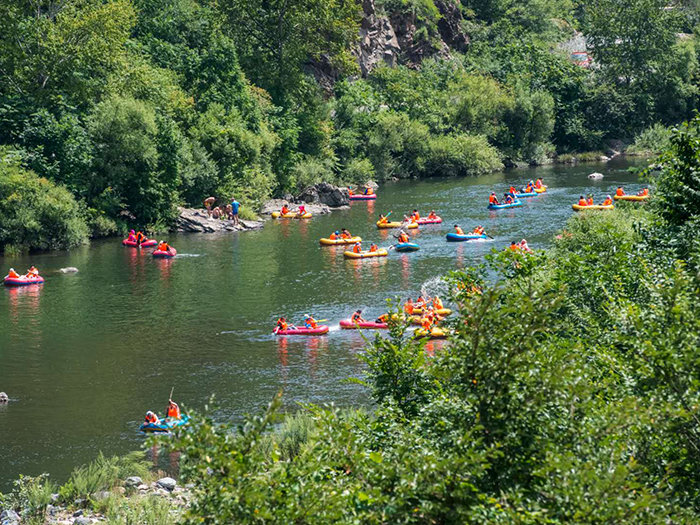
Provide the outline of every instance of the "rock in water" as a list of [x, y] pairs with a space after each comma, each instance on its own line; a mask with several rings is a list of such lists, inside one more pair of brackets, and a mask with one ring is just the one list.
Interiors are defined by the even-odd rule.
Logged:
[[328, 183], [323, 182], [306, 188], [296, 199], [298, 202], [313, 203], [318, 203], [326, 205], [330, 207], [340, 207], [349, 205], [349, 195], [347, 189], [338, 187]]
[[176, 480], [173, 479], [169, 477], [159, 479], [156, 483], [159, 486], [167, 490], [172, 492], [175, 488], [177, 484]]
[[79, 270], [75, 267], [65, 267], [67, 268], [62, 268], [61, 267], [60, 272], [65, 274], [70, 273], [77, 273]]
[[596, 172], [595, 172], [588, 175], [588, 178], [594, 180], [599, 180], [604, 178], [603, 174]]
[[0, 404], [9, 402], [9, 396], [4, 392], [0, 392]]

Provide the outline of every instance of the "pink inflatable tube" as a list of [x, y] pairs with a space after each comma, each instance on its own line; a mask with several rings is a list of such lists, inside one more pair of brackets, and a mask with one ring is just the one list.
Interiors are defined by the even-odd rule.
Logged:
[[177, 254], [177, 250], [171, 247], [169, 251], [155, 250], [153, 253], [153, 257], [158, 258], [171, 258], [176, 256]]
[[304, 328], [302, 327], [292, 328], [285, 330], [280, 330], [276, 329], [272, 332], [277, 335], [320, 335], [328, 333], [330, 327], [326, 325], [320, 325], [316, 328]]
[[376, 194], [367, 195], [361, 194], [352, 194], [354, 195], [349, 195], [349, 199], [352, 200], [374, 200], [378, 197], [377, 196]]
[[344, 329], [355, 329], [359, 328], [372, 329], [387, 329], [389, 324], [383, 323], [369, 322], [365, 322], [355, 323], [349, 319], [345, 319], [340, 321], [340, 327]]
[[124, 239], [121, 243], [125, 246], [132, 247], [150, 247], [155, 246], [158, 244], [156, 240], [152, 239], [151, 239], [144, 241], [139, 245], [137, 241], [133, 241], [128, 239]]
[[437, 217], [433, 219], [429, 218], [422, 218], [417, 221], [418, 225], [438, 224], [443, 222], [441, 217]]
[[44, 278], [39, 276], [40, 277], [31, 277], [21, 276], [17, 278], [6, 276], [4, 279], [4, 285], [9, 286], [24, 286], [36, 284], [44, 284]]

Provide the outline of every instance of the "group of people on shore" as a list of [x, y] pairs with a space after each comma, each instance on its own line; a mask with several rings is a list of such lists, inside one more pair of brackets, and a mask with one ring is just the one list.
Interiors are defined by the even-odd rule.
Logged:
[[231, 220], [236, 224], [239, 224], [239, 211], [241, 204], [232, 196], [230, 203], [222, 206], [215, 206], [216, 202], [216, 197], [209, 197], [204, 200], [204, 206], [207, 211], [208, 216], [214, 219]]

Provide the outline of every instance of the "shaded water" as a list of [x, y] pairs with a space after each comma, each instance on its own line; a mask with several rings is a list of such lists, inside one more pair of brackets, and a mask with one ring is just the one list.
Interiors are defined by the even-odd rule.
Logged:
[[[144, 441], [137, 429], [147, 408], [162, 412], [172, 385], [177, 402], [200, 409], [213, 393], [220, 404], [218, 418], [234, 420], [264, 407], [281, 388], [288, 408], [299, 402], [333, 402], [339, 405], [357, 405], [369, 401], [361, 387], [343, 380], [363, 373], [357, 355], [365, 342], [358, 332], [337, 330], [337, 322], [357, 308], [365, 308], [368, 319], [383, 312], [386, 297], [417, 295], [421, 289], [439, 290], [439, 275], [477, 262], [489, 251], [525, 237], [533, 248], [544, 248], [572, 213], [570, 205], [584, 192], [593, 192], [597, 201], [623, 183], [630, 192], [642, 186], [626, 169], [630, 165], [624, 161], [603, 166], [554, 167], [520, 170], [467, 179], [441, 179], [392, 183], [380, 187], [377, 202], [354, 202], [350, 209], [304, 221], [270, 221], [262, 231], [239, 234], [180, 234], [169, 238], [180, 254], [173, 260], [154, 260], [148, 251], [123, 248], [118, 239], [95, 242], [82, 250], [0, 259], [2, 273], [12, 266], [21, 271], [35, 263], [47, 281], [43, 287], [0, 290], [0, 391], [6, 391], [14, 401], [0, 408], [0, 491], [21, 473], [32, 475], [47, 471], [61, 481], [74, 466], [93, 460], [100, 450], [110, 455], [136, 449]], [[422, 246], [419, 252], [404, 254], [390, 253], [389, 258], [360, 261], [344, 261], [341, 247], [319, 247], [318, 239], [343, 226], [367, 240], [387, 247], [392, 240], [388, 231], [378, 231], [374, 224], [381, 212], [393, 211], [392, 219], [418, 206], [423, 215], [434, 208], [446, 221], [441, 225], [423, 227], [411, 237]], [[485, 204], [492, 187], [502, 193], [511, 182], [518, 184], [541, 175], [550, 188], [547, 194], [528, 200], [523, 208], [489, 213]], [[329, 335], [311, 338], [276, 338], [270, 333], [279, 314], [298, 322], [307, 312], [333, 326]], [[457, 222], [467, 229], [481, 223], [495, 239], [489, 242], [446, 243], [444, 235]], [[596, 169], [607, 176], [601, 181], [591, 181], [585, 176]], [[78, 274], [60, 274], [58, 269], [72, 265], [80, 269]]]

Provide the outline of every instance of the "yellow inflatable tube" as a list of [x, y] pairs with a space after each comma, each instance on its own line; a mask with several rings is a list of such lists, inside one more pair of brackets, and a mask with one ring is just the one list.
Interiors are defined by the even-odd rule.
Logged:
[[[447, 316], [452, 314], [452, 310], [447, 308], [444, 308], [436, 310], [436, 313], [441, 316]], [[423, 308], [415, 308], [414, 306], [413, 313], [413, 314], [420, 315], [425, 312]]]
[[360, 259], [378, 257], [384, 257], [388, 255], [388, 251], [385, 249], [380, 249], [374, 252], [364, 251], [360, 253], [356, 253], [351, 251], [345, 251], [343, 254], [345, 258], [354, 259]]
[[614, 209], [614, 205], [602, 206], [604, 205], [593, 205], [581, 206], [577, 204], [573, 204], [571, 208], [575, 211], [598, 210], [610, 210]]
[[[399, 222], [394, 222], [380, 223], [379, 220], [376, 224], [378, 229], [393, 229], [401, 227], [403, 223]], [[418, 223], [412, 222], [403, 227], [409, 229], [415, 229], [419, 227]]]
[[354, 237], [347, 239], [340, 239], [332, 240], [328, 238], [321, 238], [319, 242], [322, 245], [326, 246], [343, 245], [354, 244], [357, 242], [361, 242], [362, 238], [358, 236]]
[[445, 339], [448, 335], [448, 331], [442, 328], [438, 327], [432, 327], [429, 332], [423, 329], [419, 329], [415, 331], [416, 338], [417, 337], [423, 338], [427, 337], [431, 339]]
[[613, 200], [633, 201], [637, 202], [641, 201], [645, 201], [649, 199], [649, 195], [642, 196], [634, 195], [625, 195], [621, 196], [615, 195]]
[[543, 186], [542, 188], [536, 188], [533, 190], [537, 193], [543, 193], [547, 191], [547, 186]]
[[308, 219], [312, 217], [312, 215], [310, 212], [306, 212], [303, 216], [299, 216], [299, 214], [295, 212], [285, 213], [287, 214], [282, 214], [279, 212], [274, 212], [270, 215], [275, 219], [280, 218], [291, 218], [304, 219]]

